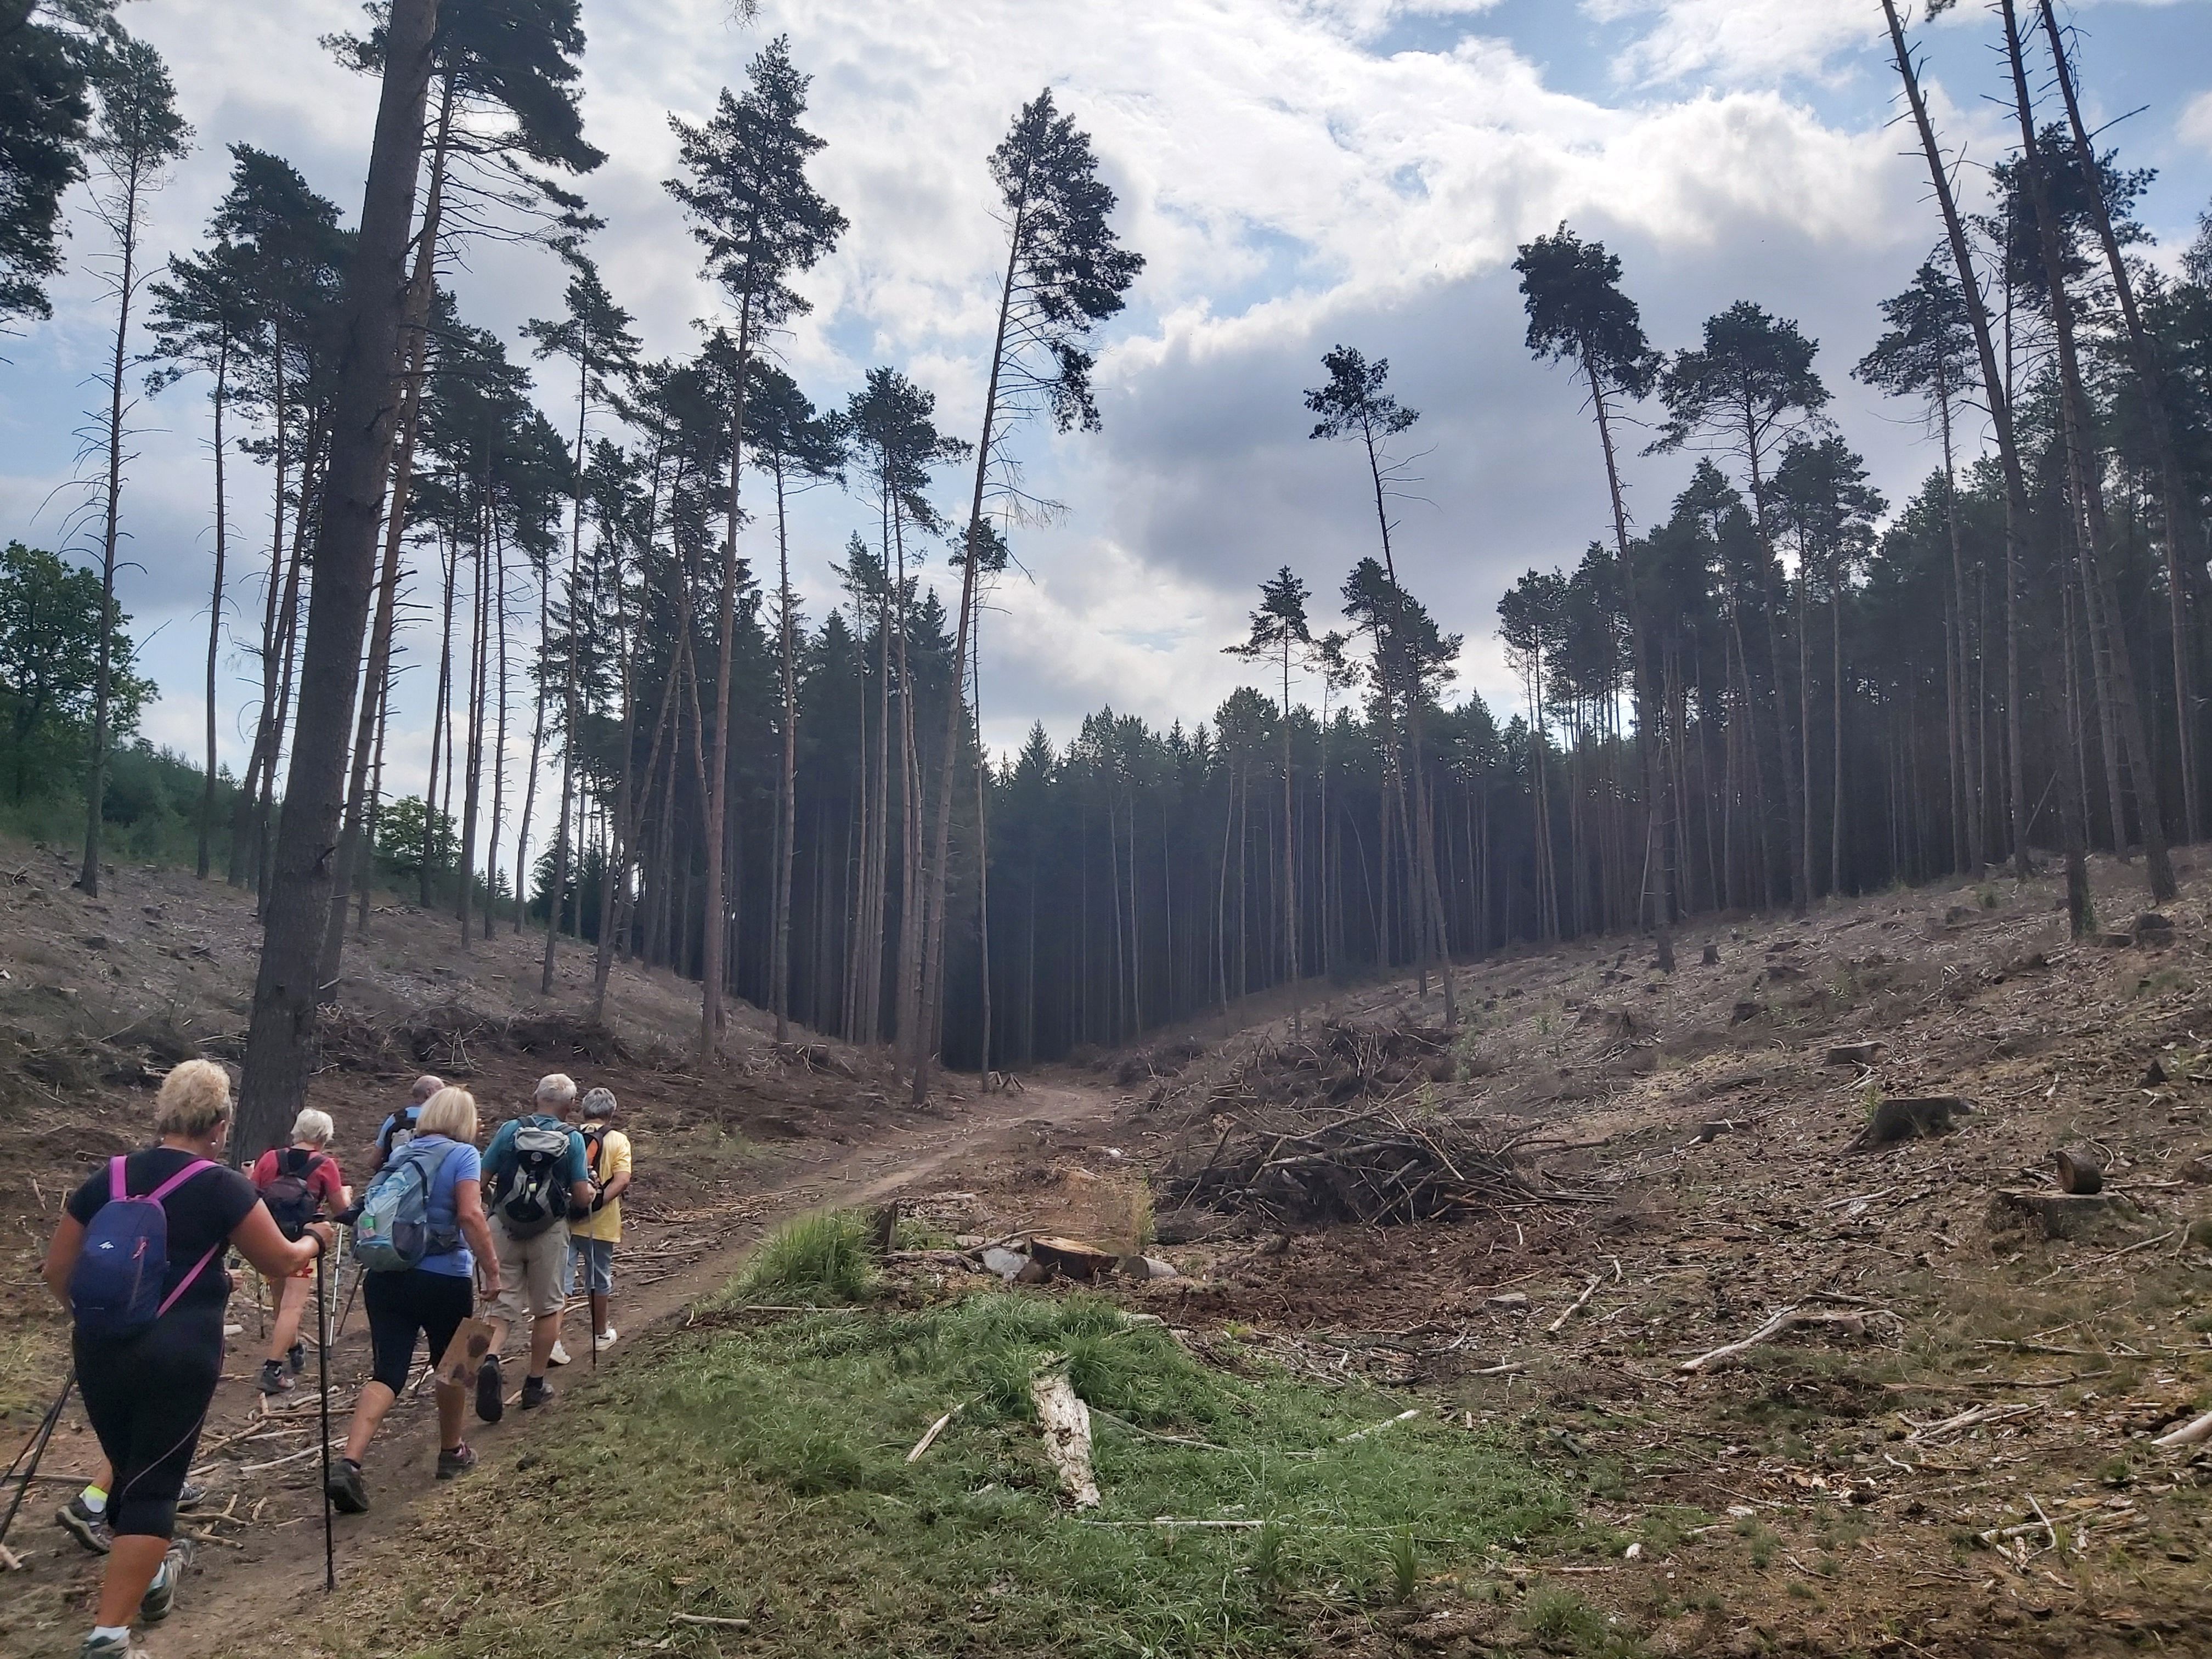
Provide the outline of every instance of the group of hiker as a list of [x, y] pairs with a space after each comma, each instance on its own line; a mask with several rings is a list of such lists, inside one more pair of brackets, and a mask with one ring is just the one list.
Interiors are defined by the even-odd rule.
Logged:
[[270, 1338], [256, 1381], [265, 1396], [291, 1391], [306, 1363], [301, 1315], [319, 1290], [341, 1225], [349, 1228], [371, 1337], [372, 1369], [325, 1487], [330, 1506], [352, 1515], [370, 1506], [362, 1464], [380, 1423], [408, 1382], [421, 1340], [434, 1367], [441, 1480], [462, 1474], [477, 1461], [462, 1432], [471, 1382], [453, 1380], [455, 1336], [474, 1318], [462, 1358], [481, 1353], [472, 1380], [476, 1415], [495, 1424], [509, 1403], [501, 1354], [511, 1330], [527, 1322], [529, 1358], [518, 1404], [530, 1410], [552, 1399], [548, 1367], [568, 1363], [561, 1326], [570, 1300], [583, 1298], [592, 1355], [617, 1340], [608, 1310], [633, 1154], [612, 1092], [552, 1073], [538, 1082], [531, 1110], [502, 1124], [480, 1154], [478, 1103], [469, 1091], [424, 1075], [378, 1132], [371, 1173], [357, 1203], [331, 1150], [336, 1127], [325, 1111], [301, 1110], [286, 1146], [265, 1151], [246, 1174], [223, 1163], [234, 1119], [230, 1078], [220, 1065], [194, 1059], [175, 1066], [159, 1090], [153, 1146], [109, 1160], [70, 1196], [47, 1252], [43, 1276], [73, 1317], [74, 1379], [107, 1465], [56, 1517], [81, 1542], [109, 1558], [84, 1659], [137, 1659], [131, 1627], [169, 1614], [190, 1546], [176, 1541], [176, 1516], [203, 1496], [185, 1480], [222, 1368], [230, 1281], [222, 1257], [232, 1249], [276, 1288]]

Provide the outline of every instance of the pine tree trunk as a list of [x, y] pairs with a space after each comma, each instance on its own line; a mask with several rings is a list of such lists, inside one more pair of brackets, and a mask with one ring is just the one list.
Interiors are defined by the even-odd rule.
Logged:
[[[539, 616], [538, 634], [538, 672], [532, 677], [537, 690], [533, 701], [533, 721], [529, 763], [526, 772], [525, 797], [518, 827], [516, 896], [514, 932], [518, 937], [524, 929], [531, 876], [527, 855], [544, 736], [547, 694], [546, 653], [550, 635], [550, 592], [552, 579], [550, 562], [538, 569]], [[672, 770], [671, 789], [672, 800], [673, 775]]]
[[797, 708], [794, 655], [793, 598], [791, 584], [785, 477], [781, 452], [771, 456], [776, 493], [779, 568], [779, 622], [782, 709], [782, 753], [779, 780], [770, 994], [778, 1043], [789, 1041], [791, 918], [795, 860]]
[[280, 598], [284, 567], [286, 506], [288, 386], [284, 371], [284, 340], [281, 323], [273, 330], [270, 374], [274, 439], [272, 452], [275, 483], [270, 567], [265, 586], [260, 650], [262, 702], [248, 763], [235, 799], [228, 879], [232, 887], [244, 887], [252, 879], [253, 816], [263, 771], [271, 764], [275, 729], [274, 698], [277, 678], [277, 645]]
[[392, 395], [409, 234], [419, 167], [437, 0], [391, 0], [382, 94], [359, 229], [349, 263], [338, 335], [342, 345], [333, 405], [339, 414], [325, 480], [315, 581], [301, 673], [301, 702], [258, 976], [234, 1146], [246, 1157], [277, 1144], [303, 1099], [319, 998], [315, 975], [328, 909], [329, 860], [338, 842], [353, 707], [375, 564], [389, 441], [398, 400]]
[[213, 398], [215, 480], [214, 562], [205, 693], [206, 759], [196, 860], [196, 877], [204, 881], [210, 878], [218, 769], [217, 681], [227, 547], [227, 508], [225, 482], [226, 442], [224, 423], [230, 340], [227, 331], [219, 344]]
[[440, 660], [428, 775], [424, 797], [424, 838], [420, 874], [419, 905], [426, 911], [432, 908], [436, 853], [440, 839], [438, 787], [442, 749], [450, 751], [450, 696], [452, 680], [452, 628], [459, 554], [450, 538], [441, 532], [439, 545], [444, 580]]
[[[703, 961], [701, 1026], [696, 1057], [702, 1066], [716, 1056], [720, 1035], [725, 977], [725, 838], [727, 824], [732, 683], [739, 564], [737, 550], [745, 405], [752, 347], [753, 295], [748, 289], [740, 305], [732, 435], [727, 523], [720, 583], [715, 692], [716, 715], [706, 811], [705, 840], [707, 860], [702, 917]], [[544, 981], [550, 994], [551, 950], [550, 936]]]

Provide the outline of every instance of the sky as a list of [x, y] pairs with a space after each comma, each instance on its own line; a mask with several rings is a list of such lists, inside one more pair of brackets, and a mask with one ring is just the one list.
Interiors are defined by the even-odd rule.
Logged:
[[[1011, 749], [1036, 720], [1062, 742], [1097, 708], [1194, 726], [1253, 670], [1228, 655], [1266, 575], [1290, 565], [1333, 623], [1343, 574], [1376, 543], [1362, 456], [1311, 439], [1302, 396], [1338, 343], [1389, 361], [1391, 388], [1422, 416], [1401, 445], [1411, 483], [1395, 508], [1401, 577], [1463, 643], [1458, 684], [1505, 713], [1516, 695], [1493, 636], [1498, 597], [1524, 570], [1569, 566], [1610, 526], [1595, 431], [1566, 372], [1530, 359], [1512, 261], [1516, 245], [1564, 222], [1613, 250], [1656, 346], [1693, 344], [1704, 318], [1748, 298], [1817, 337], [1838, 427], [1899, 505], [1934, 462], [1916, 414], [1858, 386], [1848, 372], [1881, 331], [1877, 301], [1903, 289], [1941, 234], [1874, 0], [769, 0], [742, 26], [726, 0], [586, 0], [585, 130], [609, 160], [576, 185], [606, 222], [591, 250], [653, 354], [683, 354], [721, 310], [663, 181], [675, 169], [669, 112], [700, 120], [766, 40], [782, 31], [812, 83], [809, 125], [827, 141], [811, 176], [851, 223], [838, 249], [797, 284], [813, 307], [773, 346], [817, 404], [841, 404], [874, 365], [894, 366], [936, 394], [941, 428], [974, 437], [1004, 246], [984, 162], [1019, 106], [1045, 86], [1092, 137], [1124, 242], [1147, 259], [1125, 312], [1098, 335], [1099, 433], [1026, 428], [1013, 440], [1029, 489], [1062, 510], [1009, 533], [1020, 567], [994, 590], [981, 632], [986, 740]], [[285, 155], [352, 220], [358, 210], [376, 89], [331, 62], [318, 40], [359, 23], [356, 0], [129, 0], [125, 21], [167, 57], [197, 146], [153, 204], [148, 241], [162, 252], [197, 242], [239, 141]], [[191, 381], [135, 406], [119, 593], [161, 697], [142, 723], [155, 741], [199, 750], [211, 534], [205, 400]], [[2212, 0], [2074, 0], [2084, 100], [2126, 165], [2158, 169], [2141, 214], [2172, 261], [2212, 200]], [[0, 536], [88, 555], [83, 437], [113, 316], [94, 275], [102, 244], [81, 202], [55, 317], [0, 347]], [[2009, 132], [1996, 24], [1979, 0], [1966, 0], [1923, 31], [1935, 112], [1972, 191]], [[519, 360], [525, 320], [557, 313], [564, 273], [544, 251], [479, 244], [451, 277], [465, 319], [503, 334]], [[803, 499], [793, 523], [796, 574], [811, 617], [839, 600], [830, 563], [868, 514], [860, 500], [823, 489]], [[387, 764], [399, 793], [417, 787], [428, 750], [435, 641], [413, 631]], [[1645, 526], [1664, 517], [1690, 462], [1638, 454], [1625, 443], [1630, 511]], [[218, 714], [226, 764], [242, 765], [257, 696], [244, 651], [228, 648]], [[234, 466], [231, 514], [266, 562], [266, 475]], [[227, 623], [242, 647], [258, 623], [251, 552]], [[756, 569], [773, 568], [772, 524], [746, 535]], [[948, 471], [937, 496], [956, 515], [965, 488]], [[560, 391], [541, 394], [565, 430]]]

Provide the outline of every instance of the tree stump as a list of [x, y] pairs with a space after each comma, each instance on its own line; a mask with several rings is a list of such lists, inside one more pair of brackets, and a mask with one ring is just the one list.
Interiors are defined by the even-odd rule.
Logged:
[[2085, 1150], [2060, 1148], [2054, 1152], [2053, 1159], [2062, 1191], [2069, 1194], [2094, 1194], [2102, 1191], [2104, 1182], [2101, 1164]]
[[1886, 1051], [1886, 1043], [1876, 1040], [1832, 1046], [1827, 1050], [1825, 1063], [1831, 1066], [1870, 1066], [1876, 1063]]
[[1950, 1132], [1957, 1117], [1972, 1112], [1971, 1102], [1957, 1096], [1886, 1098], [1875, 1105], [1859, 1136], [1853, 1141], [1851, 1150], [1866, 1150], [1905, 1139], [1937, 1137]]
[[902, 1205], [901, 1200], [896, 1200], [878, 1207], [870, 1217], [871, 1242], [878, 1256], [888, 1255], [894, 1246], [898, 1224], [902, 1215]]
[[1708, 967], [1716, 967], [1721, 965], [1721, 955], [1716, 944], [1708, 943], [1704, 947], [1701, 958], [1702, 965]]
[[1986, 1218], [1990, 1231], [2036, 1231], [2046, 1240], [2075, 1240], [2093, 1237], [2115, 1226], [2132, 1224], [2141, 1213], [2124, 1199], [2115, 1194], [2075, 1194], [2054, 1193], [2045, 1190], [2006, 1188], [1994, 1194]]
[[1044, 1268], [1072, 1280], [1088, 1282], [1115, 1272], [1120, 1264], [1118, 1255], [1082, 1242], [1062, 1237], [1042, 1237], [1031, 1238], [1028, 1251], [1032, 1261]]

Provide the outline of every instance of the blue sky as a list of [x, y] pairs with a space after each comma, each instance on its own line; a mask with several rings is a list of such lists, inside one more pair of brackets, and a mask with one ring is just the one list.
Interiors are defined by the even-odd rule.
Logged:
[[[1467, 645], [1462, 679], [1501, 707], [1513, 694], [1491, 636], [1498, 594], [1522, 569], [1569, 562], [1607, 523], [1595, 440], [1571, 384], [1523, 351], [1512, 248], [1564, 219], [1614, 247], [1657, 345], [1689, 343], [1706, 314], [1752, 298], [1818, 336], [1839, 424], [1898, 501], [1931, 464], [1916, 422], [1847, 378], [1939, 228], [1900, 129], [1875, 0], [770, 0], [751, 29], [734, 26], [726, 0], [585, 0], [587, 131], [611, 160], [580, 186], [609, 223], [593, 251], [655, 353], [682, 352], [716, 305], [660, 181], [672, 168], [668, 111], [698, 118], [769, 33], [785, 28], [814, 83], [811, 124], [829, 142], [815, 176], [853, 223], [843, 246], [803, 284], [817, 308], [779, 346], [817, 402], [840, 402], [874, 363], [894, 364], [939, 394], [941, 426], [973, 435], [1000, 248], [982, 162], [1017, 106], [1046, 83], [1088, 130], [1122, 199], [1121, 232], [1151, 264], [1101, 349], [1102, 434], [1022, 438], [1030, 483], [1067, 511], [1012, 535], [1029, 576], [1005, 582], [985, 623], [983, 700], [990, 739], [1012, 745], [1034, 718], [1063, 738], [1103, 702], [1164, 722], [1205, 719], [1243, 671], [1225, 656], [1261, 576], [1288, 562], [1325, 597], [1373, 538], [1356, 457], [1308, 441], [1300, 394], [1340, 340], [1391, 359], [1393, 386], [1425, 416], [1407, 442], [1423, 483], [1401, 511], [1401, 573]], [[330, 64], [315, 41], [358, 20], [354, 0], [131, 0], [125, 19], [169, 57], [199, 148], [155, 204], [150, 240], [164, 251], [195, 240], [240, 139], [285, 154], [351, 217], [357, 210], [374, 88]], [[2212, 198], [2212, 0], [2076, 0], [2084, 93], [2126, 163], [2160, 169], [2142, 213], [2171, 258]], [[210, 556], [204, 402], [190, 382], [137, 410], [121, 591], [164, 697], [145, 722], [156, 739], [195, 744]], [[82, 552], [76, 441], [109, 320], [81, 267], [56, 290], [57, 318], [6, 343], [0, 371], [0, 534]], [[1944, 130], [1978, 163], [2000, 155], [2008, 131], [1994, 20], [1967, 0], [1923, 34]], [[562, 275], [545, 255], [485, 246], [452, 276], [465, 316], [507, 335], [557, 306]], [[813, 615], [836, 599], [828, 566], [866, 509], [823, 490], [802, 505], [794, 549]], [[395, 726], [394, 775], [404, 791], [428, 752], [428, 675], [413, 675]], [[1662, 516], [1686, 465], [1639, 458], [1629, 470], [1634, 512]], [[218, 712], [234, 765], [253, 691], [236, 653]], [[264, 477], [234, 468], [240, 535], [265, 534]], [[260, 599], [251, 582], [233, 594], [241, 642]], [[97, 256], [98, 234], [80, 216], [72, 258]]]

